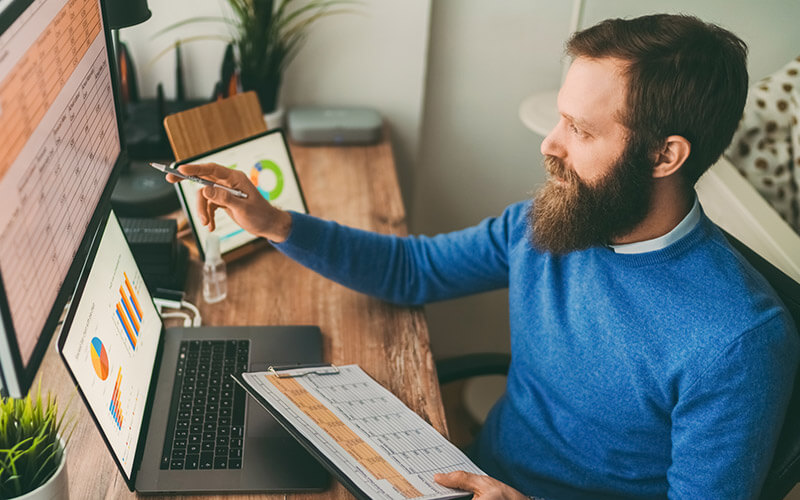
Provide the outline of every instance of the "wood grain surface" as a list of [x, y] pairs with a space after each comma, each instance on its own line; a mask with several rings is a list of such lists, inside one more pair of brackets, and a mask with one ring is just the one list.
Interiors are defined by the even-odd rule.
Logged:
[[[266, 245], [260, 250], [228, 264], [229, 283], [228, 298], [217, 304], [204, 304], [201, 291], [201, 262], [191, 260], [187, 288], [187, 298], [201, 309], [204, 325], [280, 325], [309, 324], [318, 325], [323, 333], [324, 359], [335, 364], [356, 363], [446, 436], [447, 430], [423, 309], [397, 307], [342, 287], [302, 267]], [[311, 214], [355, 227], [389, 234], [406, 235], [407, 229], [390, 143], [385, 137], [379, 144], [365, 146], [339, 147], [304, 147], [290, 145], [300, 182]], [[70, 497], [74, 499], [115, 499], [132, 497], [81, 400], [76, 395], [71, 405], [78, 422], [67, 453]], [[62, 402], [75, 395], [75, 389], [54, 348], [48, 351], [41, 371], [43, 388], [55, 390]], [[315, 494], [265, 495], [234, 495], [230, 498], [344, 499], [353, 497], [335, 479], [326, 492]], [[205, 495], [191, 498], [206, 499], [217, 497]]]
[[164, 126], [173, 151], [177, 160], [188, 158], [220, 147], [267, 130], [256, 93], [250, 91], [167, 116], [164, 120]]

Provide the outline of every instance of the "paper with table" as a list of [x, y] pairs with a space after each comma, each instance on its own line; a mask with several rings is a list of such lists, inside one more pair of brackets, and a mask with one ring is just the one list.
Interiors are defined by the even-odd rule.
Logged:
[[461, 470], [478, 474], [484, 473], [431, 426], [356, 365], [338, 367], [309, 367], [283, 371], [245, 373], [235, 379], [358, 498], [401, 500], [410, 499], [441, 499], [465, 497], [465, 492], [444, 487], [433, 481], [434, 473]]

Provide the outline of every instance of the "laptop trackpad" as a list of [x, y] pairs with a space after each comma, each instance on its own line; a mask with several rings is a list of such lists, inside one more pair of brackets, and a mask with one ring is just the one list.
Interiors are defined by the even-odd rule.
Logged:
[[326, 488], [330, 481], [330, 476], [325, 470], [297, 441], [288, 434], [282, 437], [256, 437], [248, 440], [245, 458], [247, 465], [245, 473], [249, 475], [260, 476], [263, 482], [265, 474], [268, 481], [275, 481], [277, 487], [282, 491], [301, 490], [315, 490], [320, 491]]
[[272, 438], [281, 437], [285, 437], [293, 439], [288, 433], [275, 419], [270, 413], [266, 410], [253, 398], [248, 395], [247, 406], [247, 424], [246, 429], [248, 437], [268, 437]]
[[307, 450], [280, 425], [275, 418], [254, 399], [248, 395], [247, 404], [247, 439], [244, 452], [247, 472], [255, 471], [263, 476], [263, 471], [269, 471], [269, 478], [280, 478], [282, 488], [286, 490], [299, 489], [323, 490], [329, 483], [330, 477], [318, 461], [309, 454]]

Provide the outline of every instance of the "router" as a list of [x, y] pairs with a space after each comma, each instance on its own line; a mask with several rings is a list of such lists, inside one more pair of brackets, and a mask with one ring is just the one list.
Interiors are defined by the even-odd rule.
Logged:
[[287, 126], [291, 140], [300, 144], [368, 144], [380, 141], [382, 129], [382, 119], [379, 113], [373, 109], [361, 107], [296, 107], [289, 110], [287, 118]]

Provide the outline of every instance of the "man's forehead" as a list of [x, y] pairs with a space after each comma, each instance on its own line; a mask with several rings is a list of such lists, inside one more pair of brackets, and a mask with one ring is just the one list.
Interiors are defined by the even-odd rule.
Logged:
[[581, 57], [575, 59], [571, 65], [558, 96], [558, 107], [561, 114], [577, 124], [582, 123], [584, 127], [608, 125], [612, 123], [619, 123], [626, 106], [627, 79], [625, 75], [626, 63], [619, 59], [611, 58], [593, 59]]

